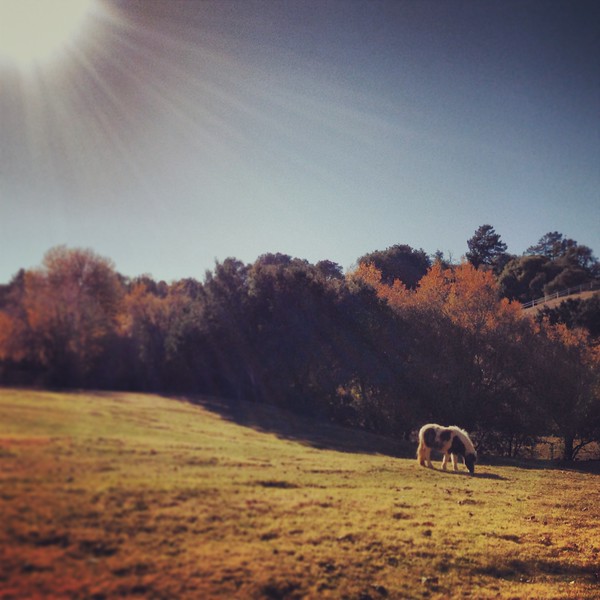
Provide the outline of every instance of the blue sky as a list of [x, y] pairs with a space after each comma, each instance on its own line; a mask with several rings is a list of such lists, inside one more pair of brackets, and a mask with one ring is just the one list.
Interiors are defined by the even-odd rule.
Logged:
[[45, 252], [56, 244], [89, 248], [113, 260], [123, 275], [152, 274], [156, 279], [203, 278], [206, 270], [230, 255], [249, 263], [265, 252], [282, 252], [314, 262], [328, 258], [348, 269], [362, 255], [400, 243], [459, 259], [467, 250], [467, 241], [481, 224], [492, 224], [513, 253], [520, 254], [548, 231], [558, 231], [600, 253], [600, 4], [594, 1], [460, 0], [335, 1], [331, 0], [135, 2], [96, 0], [80, 32], [54, 61], [26, 71], [0, 62], [0, 282], [8, 282], [18, 269], [39, 266]]

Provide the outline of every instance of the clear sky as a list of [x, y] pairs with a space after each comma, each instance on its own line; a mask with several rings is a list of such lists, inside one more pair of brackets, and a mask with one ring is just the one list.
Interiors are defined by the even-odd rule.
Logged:
[[[265, 252], [281, 252], [316, 262], [325, 258], [348, 268], [363, 254], [401, 243], [460, 259], [478, 225], [492, 224], [512, 253], [519, 254], [549, 231], [558, 231], [600, 253], [600, 3], [596, 0], [370, 0], [217, 0], [84, 0], [90, 8], [58, 50], [23, 61], [0, 50], [0, 283], [7, 282], [19, 269], [40, 265], [45, 251], [56, 245], [90, 248], [115, 262], [118, 271], [129, 276], [145, 274], [169, 281], [185, 277], [203, 278], [206, 270], [230, 256], [250, 263]], [[30, 26], [31, 45], [40, 37]]]

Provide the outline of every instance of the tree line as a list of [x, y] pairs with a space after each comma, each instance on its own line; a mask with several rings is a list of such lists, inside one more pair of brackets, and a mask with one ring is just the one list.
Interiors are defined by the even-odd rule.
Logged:
[[[564, 458], [573, 460], [585, 444], [600, 440], [600, 355], [599, 298], [539, 314], [538, 319], [523, 317], [516, 288], [532, 293], [548, 285], [586, 275], [588, 281], [598, 277], [598, 264], [590, 250], [557, 234], [549, 234], [522, 257], [505, 256], [507, 250], [491, 226], [481, 226], [470, 241], [466, 260], [458, 265], [403, 244], [362, 256], [348, 274], [330, 260], [313, 263], [281, 254], [265, 254], [249, 265], [232, 258], [217, 263], [202, 281], [190, 278], [166, 284], [145, 276], [129, 279], [118, 274], [112, 261], [86, 249], [52, 248], [39, 269], [19, 271], [9, 284], [0, 287], [0, 380], [1, 384], [154, 391], [225, 396], [272, 404], [306, 415], [390, 435], [407, 435], [425, 420], [459, 424], [476, 433], [481, 448], [498, 454], [515, 455], [539, 435], [559, 435], [564, 443]], [[549, 250], [540, 246], [553, 239]], [[537, 268], [538, 283], [530, 275]]]

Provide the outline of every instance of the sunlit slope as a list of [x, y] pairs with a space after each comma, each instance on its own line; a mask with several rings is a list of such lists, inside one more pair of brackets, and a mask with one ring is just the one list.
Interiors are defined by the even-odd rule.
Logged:
[[566, 296], [562, 296], [557, 298], [550, 295], [548, 301], [539, 303], [534, 306], [524, 309], [525, 314], [528, 314], [534, 316], [543, 309], [546, 308], [554, 309], [564, 302], [570, 300], [581, 300], [583, 301], [591, 299], [595, 295], [600, 293], [596, 290], [592, 291], [587, 291]]
[[149, 598], [442, 598], [456, 597], [597, 598], [600, 556], [599, 477], [575, 472], [483, 466], [476, 477], [419, 468], [414, 459], [393, 458], [390, 442], [338, 428], [318, 426], [274, 410], [248, 405], [195, 404], [153, 395], [121, 394], [69, 394], [0, 390], [0, 598], [105, 598], [135, 596]]

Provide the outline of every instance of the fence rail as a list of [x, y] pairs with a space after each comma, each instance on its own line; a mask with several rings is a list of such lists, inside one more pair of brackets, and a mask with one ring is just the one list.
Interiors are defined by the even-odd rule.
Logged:
[[585, 292], [586, 291], [592, 291], [600, 288], [600, 281], [594, 281], [589, 283], [580, 285], [541, 297], [522, 304], [522, 308], [525, 309], [531, 308], [540, 304], [544, 304], [550, 301], [564, 297]]

